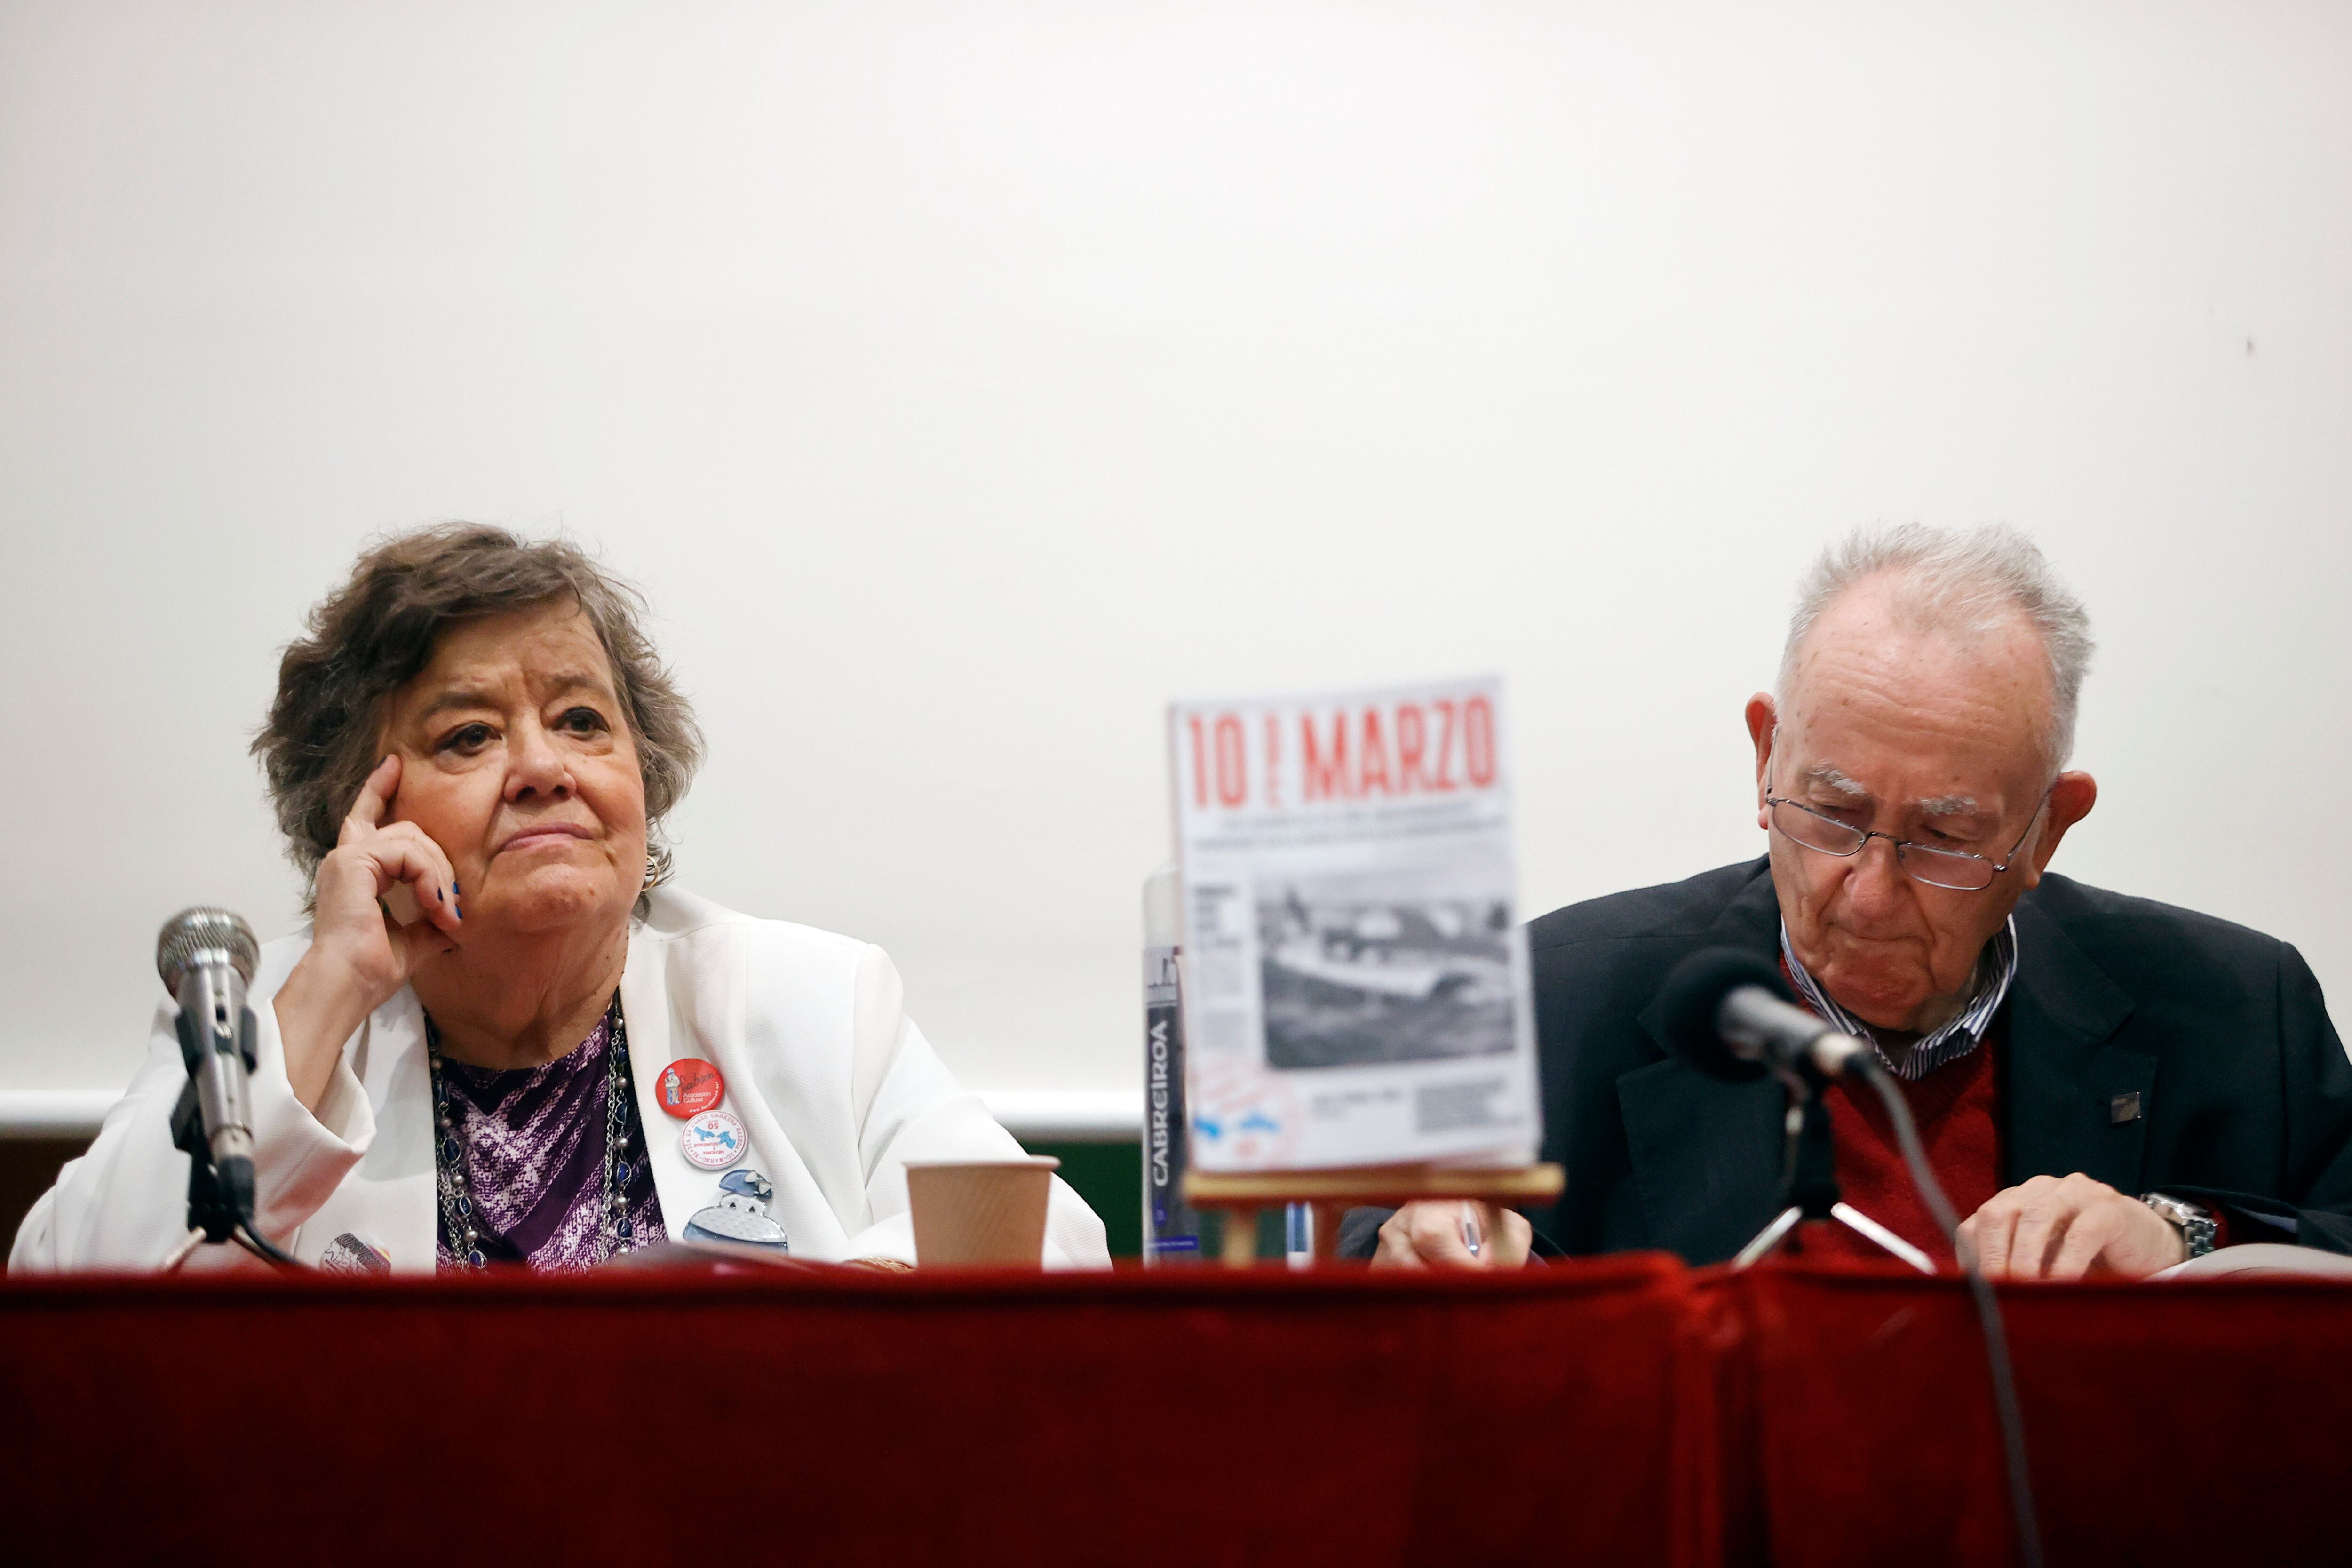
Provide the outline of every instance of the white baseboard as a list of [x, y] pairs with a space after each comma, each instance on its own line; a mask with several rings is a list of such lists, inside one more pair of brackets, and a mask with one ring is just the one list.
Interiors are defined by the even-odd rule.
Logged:
[[94, 1135], [107, 1110], [121, 1097], [113, 1090], [0, 1090], [0, 1140], [86, 1138]]
[[[1066, 1090], [983, 1091], [981, 1096], [993, 1116], [1018, 1138], [1031, 1142], [1118, 1142], [1139, 1137], [1142, 1110], [1140, 1091]], [[106, 1111], [119, 1097], [115, 1091], [100, 1089], [0, 1089], [0, 1140], [86, 1138], [94, 1135]]]
[[1027, 1142], [1121, 1142], [1140, 1139], [1143, 1108], [1141, 1090], [1035, 1090], [982, 1091], [982, 1097], [994, 1118], [1016, 1137]]

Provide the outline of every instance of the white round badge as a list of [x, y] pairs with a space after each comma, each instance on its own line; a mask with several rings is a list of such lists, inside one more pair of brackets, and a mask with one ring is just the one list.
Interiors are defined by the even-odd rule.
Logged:
[[711, 1110], [698, 1113], [688, 1121], [681, 1134], [681, 1151], [692, 1164], [706, 1170], [721, 1170], [737, 1163], [747, 1152], [748, 1143], [744, 1127], [737, 1117], [725, 1110]]

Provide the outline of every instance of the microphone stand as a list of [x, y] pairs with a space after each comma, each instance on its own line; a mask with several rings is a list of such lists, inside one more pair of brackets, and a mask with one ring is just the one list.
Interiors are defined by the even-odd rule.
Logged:
[[[250, 1215], [218, 1176], [207, 1134], [198, 1078], [203, 1046], [193, 1039], [184, 1016], [181, 1023], [183, 1050], [188, 1058], [192, 1075], [184, 1086], [171, 1120], [174, 1146], [190, 1156], [187, 1213], [190, 1234], [163, 1264], [163, 1272], [177, 1271], [199, 1245], [235, 1242], [262, 1259], [282, 1268], [295, 1267], [295, 1260], [259, 1233]], [[240, 1018], [237, 1047], [249, 1071], [255, 1060], [253, 1015], [248, 1007]]]
[[245, 1220], [221, 1186], [212, 1159], [195, 1082], [192, 1078], [184, 1087], [172, 1118], [174, 1146], [190, 1155], [187, 1215], [191, 1231], [201, 1235], [205, 1243], [215, 1245], [230, 1241]]
[[1792, 1065], [1773, 1069], [1787, 1089], [1788, 1103], [1784, 1120], [1786, 1144], [1781, 1211], [1733, 1258], [1732, 1268], [1741, 1271], [1785, 1248], [1793, 1250], [1802, 1246], [1796, 1227], [1804, 1221], [1832, 1221], [1843, 1224], [1874, 1245], [1922, 1272], [1934, 1274], [1934, 1263], [1925, 1253], [1843, 1201], [1835, 1173], [1834, 1149], [1823, 1092], [1827, 1081], [1810, 1059], [1801, 1058]]

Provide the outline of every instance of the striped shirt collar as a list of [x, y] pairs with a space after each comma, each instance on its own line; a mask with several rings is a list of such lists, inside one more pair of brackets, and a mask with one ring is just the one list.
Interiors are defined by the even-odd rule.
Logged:
[[2010, 990], [2017, 971], [2018, 951], [2013, 916], [1995, 934], [1976, 969], [1976, 996], [1957, 1016], [1915, 1043], [1899, 1064], [1881, 1046], [1874, 1030], [1833, 1002], [1796, 957], [1784, 921], [1780, 929], [1780, 953], [1787, 971], [1802, 1000], [1811, 1010], [1843, 1032], [1871, 1043], [1879, 1060], [1889, 1071], [1908, 1081], [1916, 1081], [1942, 1066], [1964, 1057], [1978, 1045]]

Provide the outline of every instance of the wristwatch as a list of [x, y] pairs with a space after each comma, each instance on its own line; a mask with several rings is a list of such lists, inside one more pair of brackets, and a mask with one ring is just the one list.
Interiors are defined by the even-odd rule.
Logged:
[[2160, 1192], [2143, 1194], [2140, 1200], [2179, 1231], [2188, 1258], [2191, 1259], [2207, 1255], [2215, 1249], [2219, 1228], [2210, 1210]]

